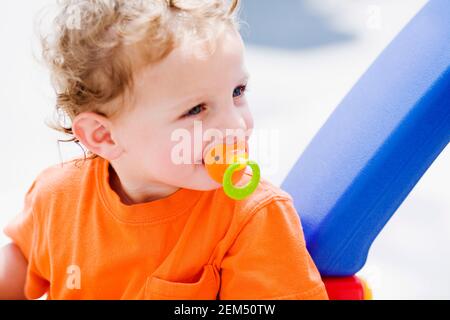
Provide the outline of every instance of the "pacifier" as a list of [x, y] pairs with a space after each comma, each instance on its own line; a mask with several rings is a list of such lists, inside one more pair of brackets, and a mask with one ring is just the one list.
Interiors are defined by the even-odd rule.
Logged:
[[[256, 189], [260, 181], [260, 169], [258, 165], [255, 161], [249, 160], [248, 154], [246, 150], [246, 143], [238, 142], [231, 144], [218, 144], [206, 149], [203, 158], [208, 175], [215, 181], [222, 185], [226, 195], [235, 200], [241, 200], [251, 195]], [[236, 185], [242, 178], [248, 165], [252, 169], [252, 178], [244, 187], [237, 187]]]

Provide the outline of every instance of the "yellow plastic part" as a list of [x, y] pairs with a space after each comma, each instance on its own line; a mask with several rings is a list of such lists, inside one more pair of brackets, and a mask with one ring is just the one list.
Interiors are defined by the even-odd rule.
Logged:
[[361, 278], [359, 278], [363, 287], [364, 296], [364, 300], [373, 300], [373, 294], [372, 290], [365, 279]]

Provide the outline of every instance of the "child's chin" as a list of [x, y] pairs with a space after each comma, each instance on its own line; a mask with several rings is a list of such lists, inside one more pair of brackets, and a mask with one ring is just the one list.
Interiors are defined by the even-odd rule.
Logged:
[[201, 165], [195, 165], [195, 172], [189, 182], [192, 186], [191, 188], [197, 190], [205, 191], [209, 191], [217, 189], [221, 187], [222, 187], [222, 185], [210, 178], [204, 166], [200, 164]]

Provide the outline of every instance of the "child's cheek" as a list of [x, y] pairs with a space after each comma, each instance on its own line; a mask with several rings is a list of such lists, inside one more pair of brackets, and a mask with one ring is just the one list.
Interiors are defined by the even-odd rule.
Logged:
[[171, 141], [167, 144], [168, 148], [164, 152], [167, 160], [171, 163], [172, 166], [184, 167], [185, 168], [194, 165], [198, 160], [201, 165], [202, 145], [202, 140], [200, 139], [196, 147], [194, 141], [193, 134], [189, 132], [189, 136], [179, 140], [175, 141]]
[[166, 147], [157, 151], [157, 156], [154, 157], [154, 161], [152, 161], [152, 171], [156, 177], [168, 183], [179, 185], [185, 182], [191, 172], [191, 165], [183, 162], [179, 164], [177, 157], [174, 158], [171, 147]]
[[168, 174], [174, 173], [184, 167], [189, 163], [190, 159], [185, 158], [182, 153], [178, 153], [175, 145], [172, 141], [172, 143], [168, 143], [164, 145], [160, 145], [157, 149], [154, 154], [158, 154], [153, 158], [156, 160], [158, 167], [157, 169], [161, 170], [161, 172], [170, 173]]

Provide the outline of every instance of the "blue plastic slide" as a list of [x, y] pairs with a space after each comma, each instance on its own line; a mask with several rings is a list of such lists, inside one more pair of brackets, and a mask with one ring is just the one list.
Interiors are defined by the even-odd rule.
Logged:
[[346, 96], [315, 137], [297, 162], [281, 187], [292, 195], [303, 224], [308, 248], [323, 276], [342, 276], [353, 275], [364, 266], [370, 246], [387, 222], [433, 162], [450, 141], [450, 0], [431, 0], [390, 44]]

